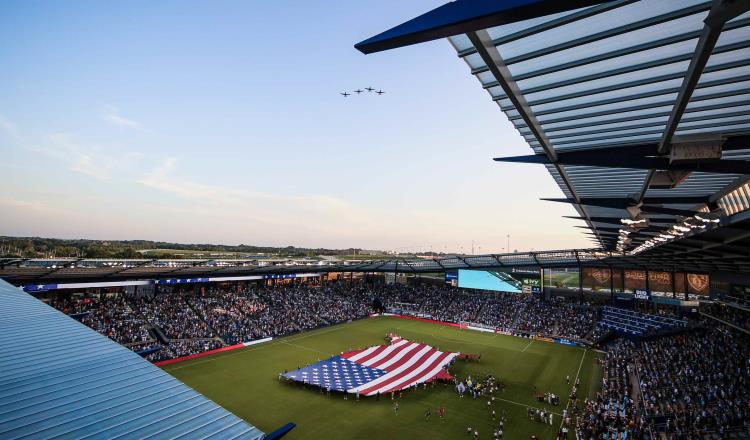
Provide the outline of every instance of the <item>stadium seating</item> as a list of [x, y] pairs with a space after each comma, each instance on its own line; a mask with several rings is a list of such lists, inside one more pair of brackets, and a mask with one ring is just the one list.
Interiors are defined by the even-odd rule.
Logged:
[[666, 330], [672, 330], [678, 328], [683, 328], [687, 326], [686, 320], [664, 316], [641, 313], [636, 311], [612, 307], [604, 307], [601, 311], [601, 319], [598, 323], [598, 326], [608, 328], [621, 335], [632, 336], [643, 336]]

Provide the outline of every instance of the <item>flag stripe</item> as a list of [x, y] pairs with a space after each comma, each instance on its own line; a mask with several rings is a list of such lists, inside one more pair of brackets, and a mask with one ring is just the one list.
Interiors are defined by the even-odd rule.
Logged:
[[417, 384], [430, 381], [440, 374], [446, 364], [453, 360], [453, 358], [458, 354], [454, 353], [449, 353], [448, 357], [442, 359], [440, 363], [436, 365], [426, 373], [420, 376], [411, 382], [406, 386], [407, 388]]
[[391, 344], [370, 347], [341, 354], [283, 375], [288, 379], [333, 390], [369, 396], [379, 393], [386, 393], [410, 387], [442, 376], [444, 367], [456, 357], [459, 353], [442, 352], [431, 346], [402, 339], [395, 335], [390, 335]]
[[356, 362], [366, 366], [371, 366], [381, 360], [389, 356], [396, 350], [400, 347], [409, 344], [410, 342], [406, 340], [402, 340], [397, 343], [386, 347], [384, 350], [368, 359], [361, 359]]
[[421, 363], [418, 367], [413, 369], [410, 373], [403, 374], [401, 378], [386, 382], [391, 382], [390, 384], [386, 384], [373, 391], [384, 393], [404, 388], [414, 383], [419, 383], [423, 377], [427, 377], [439, 371], [442, 367], [448, 361], [452, 354], [443, 352], [437, 352], [437, 354], [430, 357], [430, 359], [426, 362]]
[[386, 379], [382, 381], [379, 384], [364, 390], [364, 394], [380, 392], [382, 393], [394, 390], [402, 389], [403, 387], [397, 385], [402, 383], [406, 384], [411, 378], [420, 373], [426, 368], [441, 357], [444, 353], [436, 350], [428, 354], [430, 356], [424, 356], [416, 363], [410, 367], [394, 375], [388, 374], [382, 377]]
[[390, 365], [396, 362], [400, 359], [407, 355], [415, 349], [422, 349], [417, 347], [423, 346], [423, 344], [413, 343], [403, 345], [396, 350], [390, 353], [390, 355], [376, 362], [369, 365], [367, 365], [373, 368], [385, 369]]
[[[435, 350], [427, 345], [417, 352], [396, 362], [395, 364], [391, 366], [391, 371], [386, 374], [391, 376], [397, 374], [410, 367], [415, 363], [426, 353], [430, 353]], [[359, 387], [360, 391], [365, 388], [376, 385], [386, 379], [385, 375]]]
[[391, 346], [384, 345], [380, 345], [378, 346], [372, 347], [374, 350], [369, 349], [359, 355], [354, 356], [348, 359], [361, 364], [370, 359], [382, 353]]
[[342, 355], [341, 357], [352, 361], [356, 361], [362, 357], [366, 356], [375, 351], [383, 348], [384, 346], [381, 345], [377, 346], [373, 346], [368, 348], [368, 349], [349, 352]]
[[391, 371], [402, 364], [398, 362], [402, 360], [402, 359], [412, 357], [417, 353], [421, 351], [426, 347], [431, 348], [425, 344], [417, 344], [408, 352], [400, 353], [399, 356], [389, 360], [379, 366], [378, 368], [387, 371]]
[[427, 346], [426, 347], [408, 358], [402, 359], [395, 364], [396, 368], [386, 374], [375, 381], [365, 384], [362, 391], [366, 393], [373, 389], [380, 388], [381, 385], [387, 381], [394, 380], [420, 366], [436, 353], [441, 353], [434, 348]]

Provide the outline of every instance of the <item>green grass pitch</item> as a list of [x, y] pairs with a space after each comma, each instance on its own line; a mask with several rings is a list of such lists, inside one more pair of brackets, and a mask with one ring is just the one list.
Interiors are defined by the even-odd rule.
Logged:
[[[481, 362], [456, 361], [450, 372], [462, 379], [469, 375], [492, 373], [506, 383], [506, 391], [497, 395], [496, 413], [507, 413], [504, 439], [529, 439], [533, 434], [542, 439], [554, 438], [562, 418], [556, 415], [553, 426], [527, 420], [527, 405], [546, 408], [560, 415], [567, 404], [569, 391], [565, 376], [582, 378], [579, 398], [595, 393], [601, 382], [601, 372], [595, 361], [596, 352], [547, 342], [486, 333], [391, 317], [379, 317], [321, 329], [278, 339], [271, 342], [166, 366], [165, 370], [234, 413], [268, 433], [289, 422], [298, 424], [286, 439], [350, 439], [369, 438], [392, 439], [446, 439], [467, 438], [467, 425], [477, 429], [482, 439], [490, 439], [496, 423], [491, 418], [486, 398], [459, 397], [450, 386], [439, 384], [427, 389], [405, 392], [399, 402], [401, 411], [395, 416], [389, 396], [382, 396], [379, 402], [371, 397], [358, 402], [351, 397], [345, 401], [342, 395], [324, 396], [316, 389], [278, 381], [278, 374], [285, 369], [291, 370], [345, 351], [383, 343], [386, 333], [393, 332], [407, 339], [428, 343], [442, 350], [482, 354]], [[560, 406], [555, 407], [539, 404], [533, 397], [534, 386], [541, 391], [551, 391], [561, 396]], [[438, 419], [437, 408], [442, 405], [446, 408], [445, 420]], [[428, 408], [432, 408], [432, 418], [427, 422], [424, 415]]]

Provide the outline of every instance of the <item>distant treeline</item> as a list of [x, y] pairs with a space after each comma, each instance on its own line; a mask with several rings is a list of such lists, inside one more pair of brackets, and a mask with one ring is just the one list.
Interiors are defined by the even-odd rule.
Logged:
[[222, 254], [239, 257], [257, 255], [285, 257], [299, 257], [325, 255], [330, 256], [339, 256], [361, 254], [362, 249], [344, 249], [338, 250], [318, 248], [299, 248], [291, 246], [281, 248], [246, 245], [185, 244], [142, 240], [105, 240], [63, 239], [32, 237], [8, 237], [0, 236], [0, 256], [5, 257], [40, 258], [56, 258], [67, 257], [92, 258], [193, 258], [189, 252]]

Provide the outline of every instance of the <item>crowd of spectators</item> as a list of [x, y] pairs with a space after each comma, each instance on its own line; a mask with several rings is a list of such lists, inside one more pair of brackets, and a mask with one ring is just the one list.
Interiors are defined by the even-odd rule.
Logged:
[[700, 306], [701, 313], [702, 312], [735, 325], [746, 330], [750, 331], [750, 311], [736, 307], [719, 303], [714, 303], [702, 302]]
[[731, 433], [750, 434], [750, 336], [715, 322], [705, 321], [704, 329], [637, 342], [619, 339], [608, 346], [606, 357], [602, 362], [604, 377], [601, 390], [594, 399], [585, 399], [576, 421], [576, 430], [579, 439], [618, 438], [652, 438], [683, 439], [726, 438]]
[[363, 289], [345, 289], [339, 285], [321, 286], [314, 286], [299, 284], [292, 284], [255, 290], [249, 289], [240, 289], [234, 292], [216, 288], [188, 297], [188, 300], [203, 319], [229, 344], [260, 338], [278, 336], [338, 323], [367, 316], [371, 313], [371, 297]]
[[[153, 362], [201, 352], [258, 338], [280, 336], [365, 317], [373, 311], [373, 300], [378, 298], [385, 307], [449, 322], [472, 322], [512, 333], [552, 335], [571, 338], [596, 340], [605, 334], [605, 330], [595, 329], [596, 313], [592, 305], [555, 298], [544, 301], [527, 294], [476, 294], [445, 286], [380, 285], [333, 283], [325, 285], [291, 283], [270, 287], [208, 286], [183, 292], [166, 290], [150, 298], [114, 294], [52, 297], [50, 304], [110, 338], [137, 351], [155, 350], [146, 357]], [[638, 342], [618, 339], [606, 347], [606, 356], [600, 361], [604, 372], [601, 389], [593, 399], [572, 397], [564, 425], [574, 427], [578, 439], [619, 438], [646, 438], [647, 432], [661, 433], [669, 439], [702, 438], [709, 433], [722, 437], [729, 431], [750, 432], [750, 336], [705, 318], [700, 329]], [[744, 328], [750, 328], [750, 313], [734, 307], [707, 303], [701, 305], [701, 311]]]
[[642, 431], [643, 419], [639, 417], [637, 410], [638, 402], [634, 398], [633, 388], [635, 384], [633, 378], [634, 369], [633, 358], [636, 348], [632, 342], [625, 340], [618, 340], [609, 346], [605, 358], [601, 363], [603, 368], [602, 388], [593, 399], [584, 398], [582, 402], [574, 401], [570, 404], [572, 416], [576, 418], [576, 428], [577, 438], [584, 440], [610, 438], [608, 439], [635, 438]]
[[478, 323], [512, 332], [542, 333], [577, 338], [583, 337], [592, 323], [594, 313], [586, 306], [575, 305], [559, 300], [551, 300], [543, 303], [531, 295], [519, 294], [486, 294], [468, 293], [452, 287], [423, 285], [416, 287], [399, 284], [379, 285], [336, 283], [321, 285], [292, 283], [269, 287], [251, 288], [238, 285], [222, 286], [204, 286], [186, 291], [164, 290], [152, 297], [100, 296], [55, 300], [53, 305], [69, 314], [75, 314], [87, 325], [123, 344], [133, 344], [134, 351], [144, 351], [156, 347], [146, 328], [147, 321], [153, 326], [161, 340], [161, 351], [149, 355], [152, 360], [191, 354], [222, 343], [229, 345], [266, 337], [275, 337], [364, 317], [371, 313], [374, 298], [379, 298], [386, 307], [403, 309], [404, 313], [425, 316], [442, 321]]
[[98, 295], [86, 297], [67, 297], [63, 296], [55, 297], [50, 300], [50, 305], [65, 313], [73, 316], [89, 327], [123, 345], [133, 346], [136, 351], [142, 346], [149, 343], [152, 339], [146, 327], [145, 321], [141, 319], [122, 295]]
[[579, 339], [587, 337], [594, 328], [596, 317], [595, 309], [589, 305], [567, 301], [561, 297], [542, 301], [532, 294], [512, 293], [503, 293], [483, 294], [471, 293], [447, 286], [423, 286], [415, 287], [399, 285], [382, 286], [378, 294], [383, 298], [386, 308], [399, 310], [403, 313], [456, 323], [469, 322], [502, 330], [511, 333], [538, 334], [551, 335]]
[[491, 326], [510, 333], [529, 333], [559, 336], [567, 338], [586, 339], [594, 328], [596, 317], [595, 309], [588, 304], [581, 304], [560, 298], [554, 298], [543, 301], [532, 295], [524, 294], [503, 293], [483, 298], [484, 303], [475, 319], [476, 322], [486, 326]]
[[678, 436], [695, 438], [710, 433], [722, 436], [730, 430], [739, 429], [746, 431], [750, 428], [750, 346], [750, 339], [747, 335], [719, 324], [701, 333], [691, 333], [643, 342], [636, 355], [641, 390], [645, 404], [645, 415], [650, 418], [655, 431], [661, 431]]
[[262, 336], [253, 317], [260, 315], [267, 306], [253, 298], [234, 292], [215, 288], [211, 288], [208, 292], [187, 298], [195, 310], [218, 335], [229, 345], [257, 338]]
[[186, 301], [186, 296], [179, 292], [165, 292], [150, 298], [141, 297], [133, 299], [134, 304], [138, 307], [149, 322], [160, 328], [167, 338], [172, 339], [211, 338], [216, 337], [207, 323], [196, 314]]
[[599, 341], [605, 336], [613, 332], [610, 328], [598, 323], [593, 332], [591, 333], [589, 338], [591, 342], [597, 343]]

